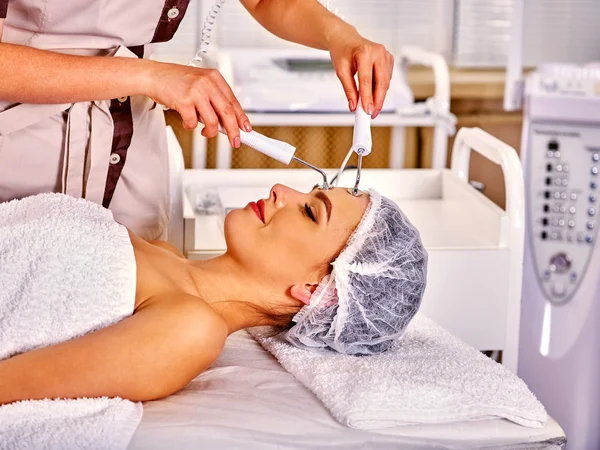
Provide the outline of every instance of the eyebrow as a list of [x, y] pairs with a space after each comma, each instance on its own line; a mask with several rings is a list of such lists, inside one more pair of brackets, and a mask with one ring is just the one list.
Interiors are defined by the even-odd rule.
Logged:
[[323, 191], [319, 190], [315, 195], [315, 197], [323, 202], [326, 208], [327, 214], [327, 218], [328, 222], [329, 222], [331, 215], [332, 208], [332, 204], [330, 200], [326, 194]]

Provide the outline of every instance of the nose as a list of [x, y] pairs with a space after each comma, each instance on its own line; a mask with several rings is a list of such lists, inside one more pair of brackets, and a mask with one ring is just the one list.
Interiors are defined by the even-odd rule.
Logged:
[[302, 193], [288, 187], [280, 184], [276, 184], [271, 188], [270, 198], [272, 198], [275, 206], [279, 208], [284, 206], [290, 202], [300, 201], [300, 197], [304, 195]]

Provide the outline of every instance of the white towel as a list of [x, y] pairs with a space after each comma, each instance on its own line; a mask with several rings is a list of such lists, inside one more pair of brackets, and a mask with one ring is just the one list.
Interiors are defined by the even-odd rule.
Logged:
[[[116, 223], [110, 211], [90, 202], [58, 194], [42, 194], [36, 196], [0, 204], [0, 360], [34, 349], [62, 342], [111, 325], [132, 314], [135, 302], [136, 266], [133, 250], [126, 228]], [[0, 407], [0, 448], [44, 448], [52, 449], [87, 448], [125, 448], [141, 416], [141, 405], [119, 399], [82, 399], [80, 400], [30, 401]], [[29, 436], [40, 445], [28, 445], [25, 436]], [[3, 447], [7, 441], [15, 444]], [[104, 447], [113, 441], [115, 446]], [[64, 441], [71, 434], [72, 441]]]
[[402, 339], [395, 343], [393, 349], [381, 355], [362, 357], [347, 356], [335, 353], [316, 353], [296, 348], [279, 336], [269, 336], [269, 329], [259, 328], [249, 330], [265, 349], [272, 353], [284, 367], [319, 398], [339, 422], [352, 428], [377, 429], [410, 424], [434, 424], [494, 418], [504, 418], [528, 427], [543, 427], [547, 420], [547, 413], [542, 405], [529, 390], [523, 381], [503, 366], [493, 361], [419, 313], [410, 325]]
[[25, 401], [11, 404], [0, 407], [0, 450], [105, 450], [126, 449], [142, 417], [142, 404], [116, 398], [97, 398], [93, 399]]

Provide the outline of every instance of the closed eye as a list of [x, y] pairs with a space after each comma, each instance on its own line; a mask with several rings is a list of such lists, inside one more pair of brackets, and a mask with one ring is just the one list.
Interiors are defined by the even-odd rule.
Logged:
[[311, 208], [307, 205], [309, 204], [305, 204], [305, 212], [308, 217], [314, 222], [317, 223], [317, 221], [313, 213]]

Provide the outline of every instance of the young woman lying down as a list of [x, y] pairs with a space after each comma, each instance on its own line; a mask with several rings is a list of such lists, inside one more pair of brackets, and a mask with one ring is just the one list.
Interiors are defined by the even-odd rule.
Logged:
[[111, 212], [93, 203], [59, 194], [44, 194], [0, 205], [0, 404], [27, 399], [117, 396], [138, 401], [156, 399], [175, 393], [212, 364], [219, 355], [229, 334], [247, 327], [266, 325], [281, 328], [289, 342], [302, 348], [365, 355], [383, 352], [401, 335], [419, 307], [425, 286], [427, 257], [418, 233], [395, 204], [372, 190], [356, 198], [342, 188], [301, 193], [277, 184], [268, 198], [227, 214], [225, 222], [226, 254], [208, 261], [190, 261], [164, 241], [145, 242], [114, 221]]

